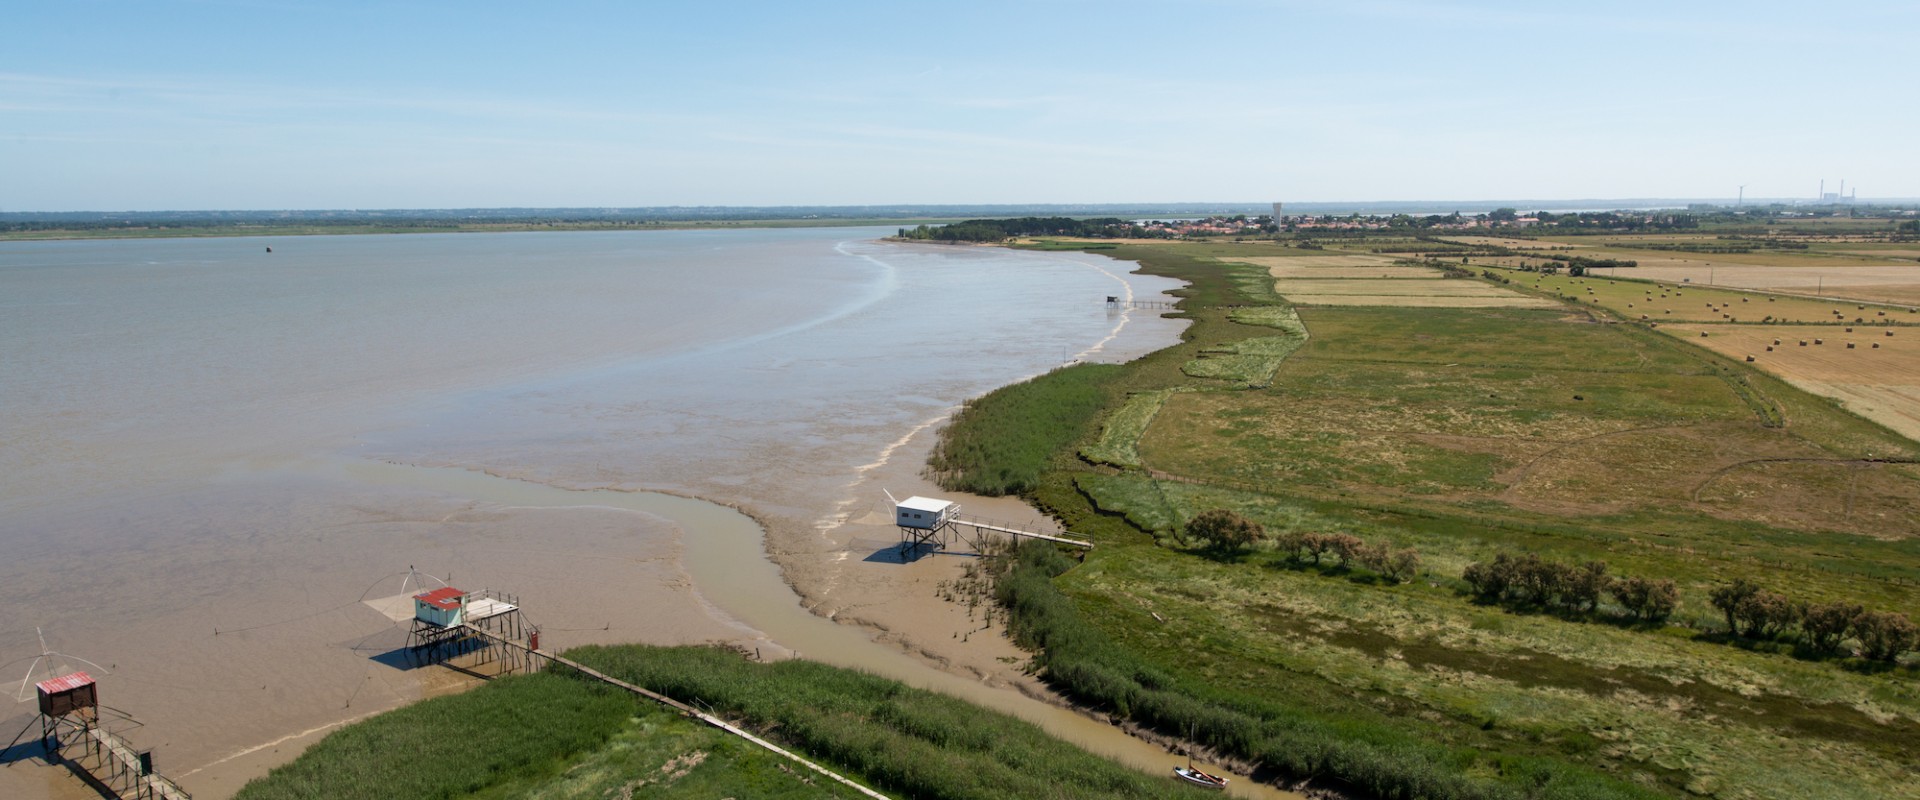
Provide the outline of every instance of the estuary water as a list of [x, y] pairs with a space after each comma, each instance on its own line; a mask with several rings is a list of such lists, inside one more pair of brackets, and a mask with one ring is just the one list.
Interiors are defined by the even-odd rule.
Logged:
[[[45, 648], [55, 664], [101, 674], [102, 702], [131, 715], [115, 722], [199, 797], [219, 797], [331, 726], [460, 685], [442, 670], [403, 670], [390, 657], [403, 632], [361, 601], [398, 593], [410, 569], [468, 588], [516, 592], [550, 648], [595, 642], [724, 643], [781, 653], [833, 640], [774, 619], [804, 602], [859, 605], [860, 587], [895, 568], [883, 559], [882, 488], [913, 489], [934, 427], [963, 399], [1073, 361], [1121, 361], [1173, 342], [1180, 323], [1107, 307], [1106, 296], [1144, 299], [1176, 286], [1100, 256], [886, 243], [880, 229], [761, 230], [345, 236], [0, 243], [0, 658], [10, 694], [0, 718], [10, 732], [29, 719], [20, 684]], [[702, 513], [660, 506], [647, 491], [683, 495], [741, 509], [760, 522], [778, 570], [744, 550], [703, 549]], [[67, 796], [69, 780], [34, 762], [3, 771], [0, 796]]]

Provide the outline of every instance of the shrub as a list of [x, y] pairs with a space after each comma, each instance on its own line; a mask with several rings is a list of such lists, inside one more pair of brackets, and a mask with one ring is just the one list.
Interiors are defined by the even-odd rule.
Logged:
[[1920, 645], [1920, 629], [1903, 614], [1892, 612], [1867, 612], [1856, 618], [1853, 627], [1854, 633], [1861, 643], [1864, 657], [1893, 663], [1903, 653]]
[[1807, 607], [1800, 624], [1808, 647], [1819, 653], [1832, 653], [1837, 649], [1841, 641], [1866, 611], [1861, 605], [1833, 602]]
[[1743, 578], [1738, 578], [1731, 584], [1713, 589], [1710, 594], [1710, 603], [1724, 614], [1729, 632], [1737, 634], [1739, 629], [1736, 623], [1736, 611], [1743, 601], [1760, 590], [1758, 586]]
[[1591, 612], [1595, 608], [1602, 593], [1612, 584], [1614, 579], [1606, 574], [1608, 566], [1604, 561], [1590, 561], [1577, 568], [1569, 570], [1562, 576], [1560, 591], [1562, 602], [1578, 611]]
[[1677, 609], [1679, 597], [1676, 584], [1670, 579], [1654, 580], [1635, 576], [1619, 579], [1610, 584], [1609, 591], [1621, 605], [1638, 619], [1655, 622], [1664, 621]]
[[1230, 552], [1244, 552], [1265, 536], [1264, 528], [1259, 524], [1226, 509], [1213, 509], [1200, 514], [1187, 524], [1186, 529], [1188, 536], [1218, 549]]
[[1358, 537], [1351, 534], [1340, 533], [1323, 535], [1325, 540], [1325, 545], [1337, 556], [1340, 566], [1347, 567], [1366, 548], [1366, 543]]
[[1802, 609], [1783, 595], [1765, 590], [1758, 590], [1740, 598], [1733, 610], [1733, 616], [1747, 625], [1746, 635], [1753, 638], [1768, 639], [1774, 638], [1798, 622], [1802, 614]]

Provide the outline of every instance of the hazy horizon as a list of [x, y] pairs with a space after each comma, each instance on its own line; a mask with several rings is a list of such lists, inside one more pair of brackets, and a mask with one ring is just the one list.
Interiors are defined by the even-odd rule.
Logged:
[[582, 3], [538, 6], [344, 3], [313, 7], [244, 1], [106, 2], [22, 6], [9, 17], [22, 36], [0, 56], [0, 210], [341, 209], [1098, 203], [1126, 196], [1380, 202], [1377, 198], [1736, 198], [1803, 198], [1858, 187], [1861, 197], [1920, 197], [1920, 167], [1897, 132], [1920, 128], [1920, 105], [1903, 101], [1911, 40], [1920, 39], [1920, 6], [1901, 2], [1692, 4], [1633, 2], [1581, 9], [1501, 1], [1316, 3], [1226, 0], [1184, 5], [1068, 0], [913, 8], [891, 4], [670, 6]]

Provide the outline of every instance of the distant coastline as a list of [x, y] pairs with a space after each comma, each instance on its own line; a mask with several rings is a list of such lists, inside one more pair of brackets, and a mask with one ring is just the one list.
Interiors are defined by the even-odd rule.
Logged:
[[435, 225], [340, 224], [291, 224], [287, 225], [225, 224], [173, 227], [149, 227], [51, 228], [35, 230], [0, 230], [0, 242], [129, 239], [314, 236], [337, 235], [430, 234], [500, 233], [527, 232], [716, 230], [893, 226], [952, 223], [958, 219], [809, 219], [695, 220], [647, 222], [564, 222], [470, 223]]

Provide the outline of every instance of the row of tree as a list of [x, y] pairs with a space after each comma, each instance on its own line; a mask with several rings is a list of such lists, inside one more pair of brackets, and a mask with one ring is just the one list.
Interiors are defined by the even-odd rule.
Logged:
[[1800, 643], [1820, 654], [1836, 653], [1845, 639], [1852, 638], [1859, 642], [1861, 655], [1869, 659], [1893, 662], [1904, 652], [1920, 647], [1920, 628], [1902, 613], [1866, 610], [1862, 605], [1842, 602], [1811, 604], [1795, 601], [1782, 594], [1764, 589], [1747, 579], [1737, 579], [1732, 583], [1714, 589], [1709, 596], [1711, 604], [1724, 614], [1729, 631], [1734, 635], [1772, 641], [1797, 630]]
[[1291, 562], [1311, 561], [1317, 567], [1328, 557], [1336, 559], [1339, 567], [1346, 568], [1357, 563], [1390, 580], [1399, 582], [1411, 579], [1421, 567], [1421, 560], [1415, 548], [1393, 548], [1386, 542], [1371, 543], [1349, 533], [1289, 532], [1270, 538], [1262, 525], [1229, 510], [1213, 509], [1198, 515], [1186, 525], [1187, 538], [1201, 545], [1229, 552], [1244, 552], [1263, 542], [1269, 542]]
[[1502, 553], [1489, 562], [1478, 562], [1468, 565], [1462, 576], [1478, 599], [1512, 607], [1589, 614], [1597, 612], [1602, 594], [1611, 594], [1617, 603], [1635, 620], [1659, 622], [1669, 618], [1679, 606], [1678, 589], [1672, 580], [1631, 577], [1617, 578], [1608, 574], [1608, 565], [1602, 561], [1591, 561], [1576, 565], [1546, 560], [1532, 553], [1517, 557]]
[[1135, 226], [1119, 218], [1079, 219], [1064, 217], [1023, 217], [1007, 219], [979, 219], [938, 226], [921, 225], [911, 229], [899, 229], [898, 236], [903, 239], [954, 242], [985, 242], [996, 243], [1023, 236], [1070, 236], [1106, 238], [1128, 235]]
[[[1681, 604], [1674, 580], [1611, 576], [1603, 560], [1574, 564], [1551, 561], [1532, 554], [1517, 556], [1501, 553], [1490, 561], [1470, 564], [1461, 576], [1478, 599], [1522, 610], [1546, 610], [1580, 615], [1598, 613], [1602, 595], [1610, 595], [1625, 614], [1638, 621], [1659, 622], [1668, 619]], [[1858, 641], [1860, 656], [1892, 663], [1904, 653], [1920, 647], [1920, 628], [1902, 613], [1866, 610], [1862, 605], [1842, 602], [1807, 604], [1763, 588], [1744, 578], [1712, 590], [1709, 602], [1724, 615], [1731, 635], [1758, 640], [1777, 640], [1797, 634], [1796, 642], [1818, 655], [1835, 655], [1847, 639]]]

